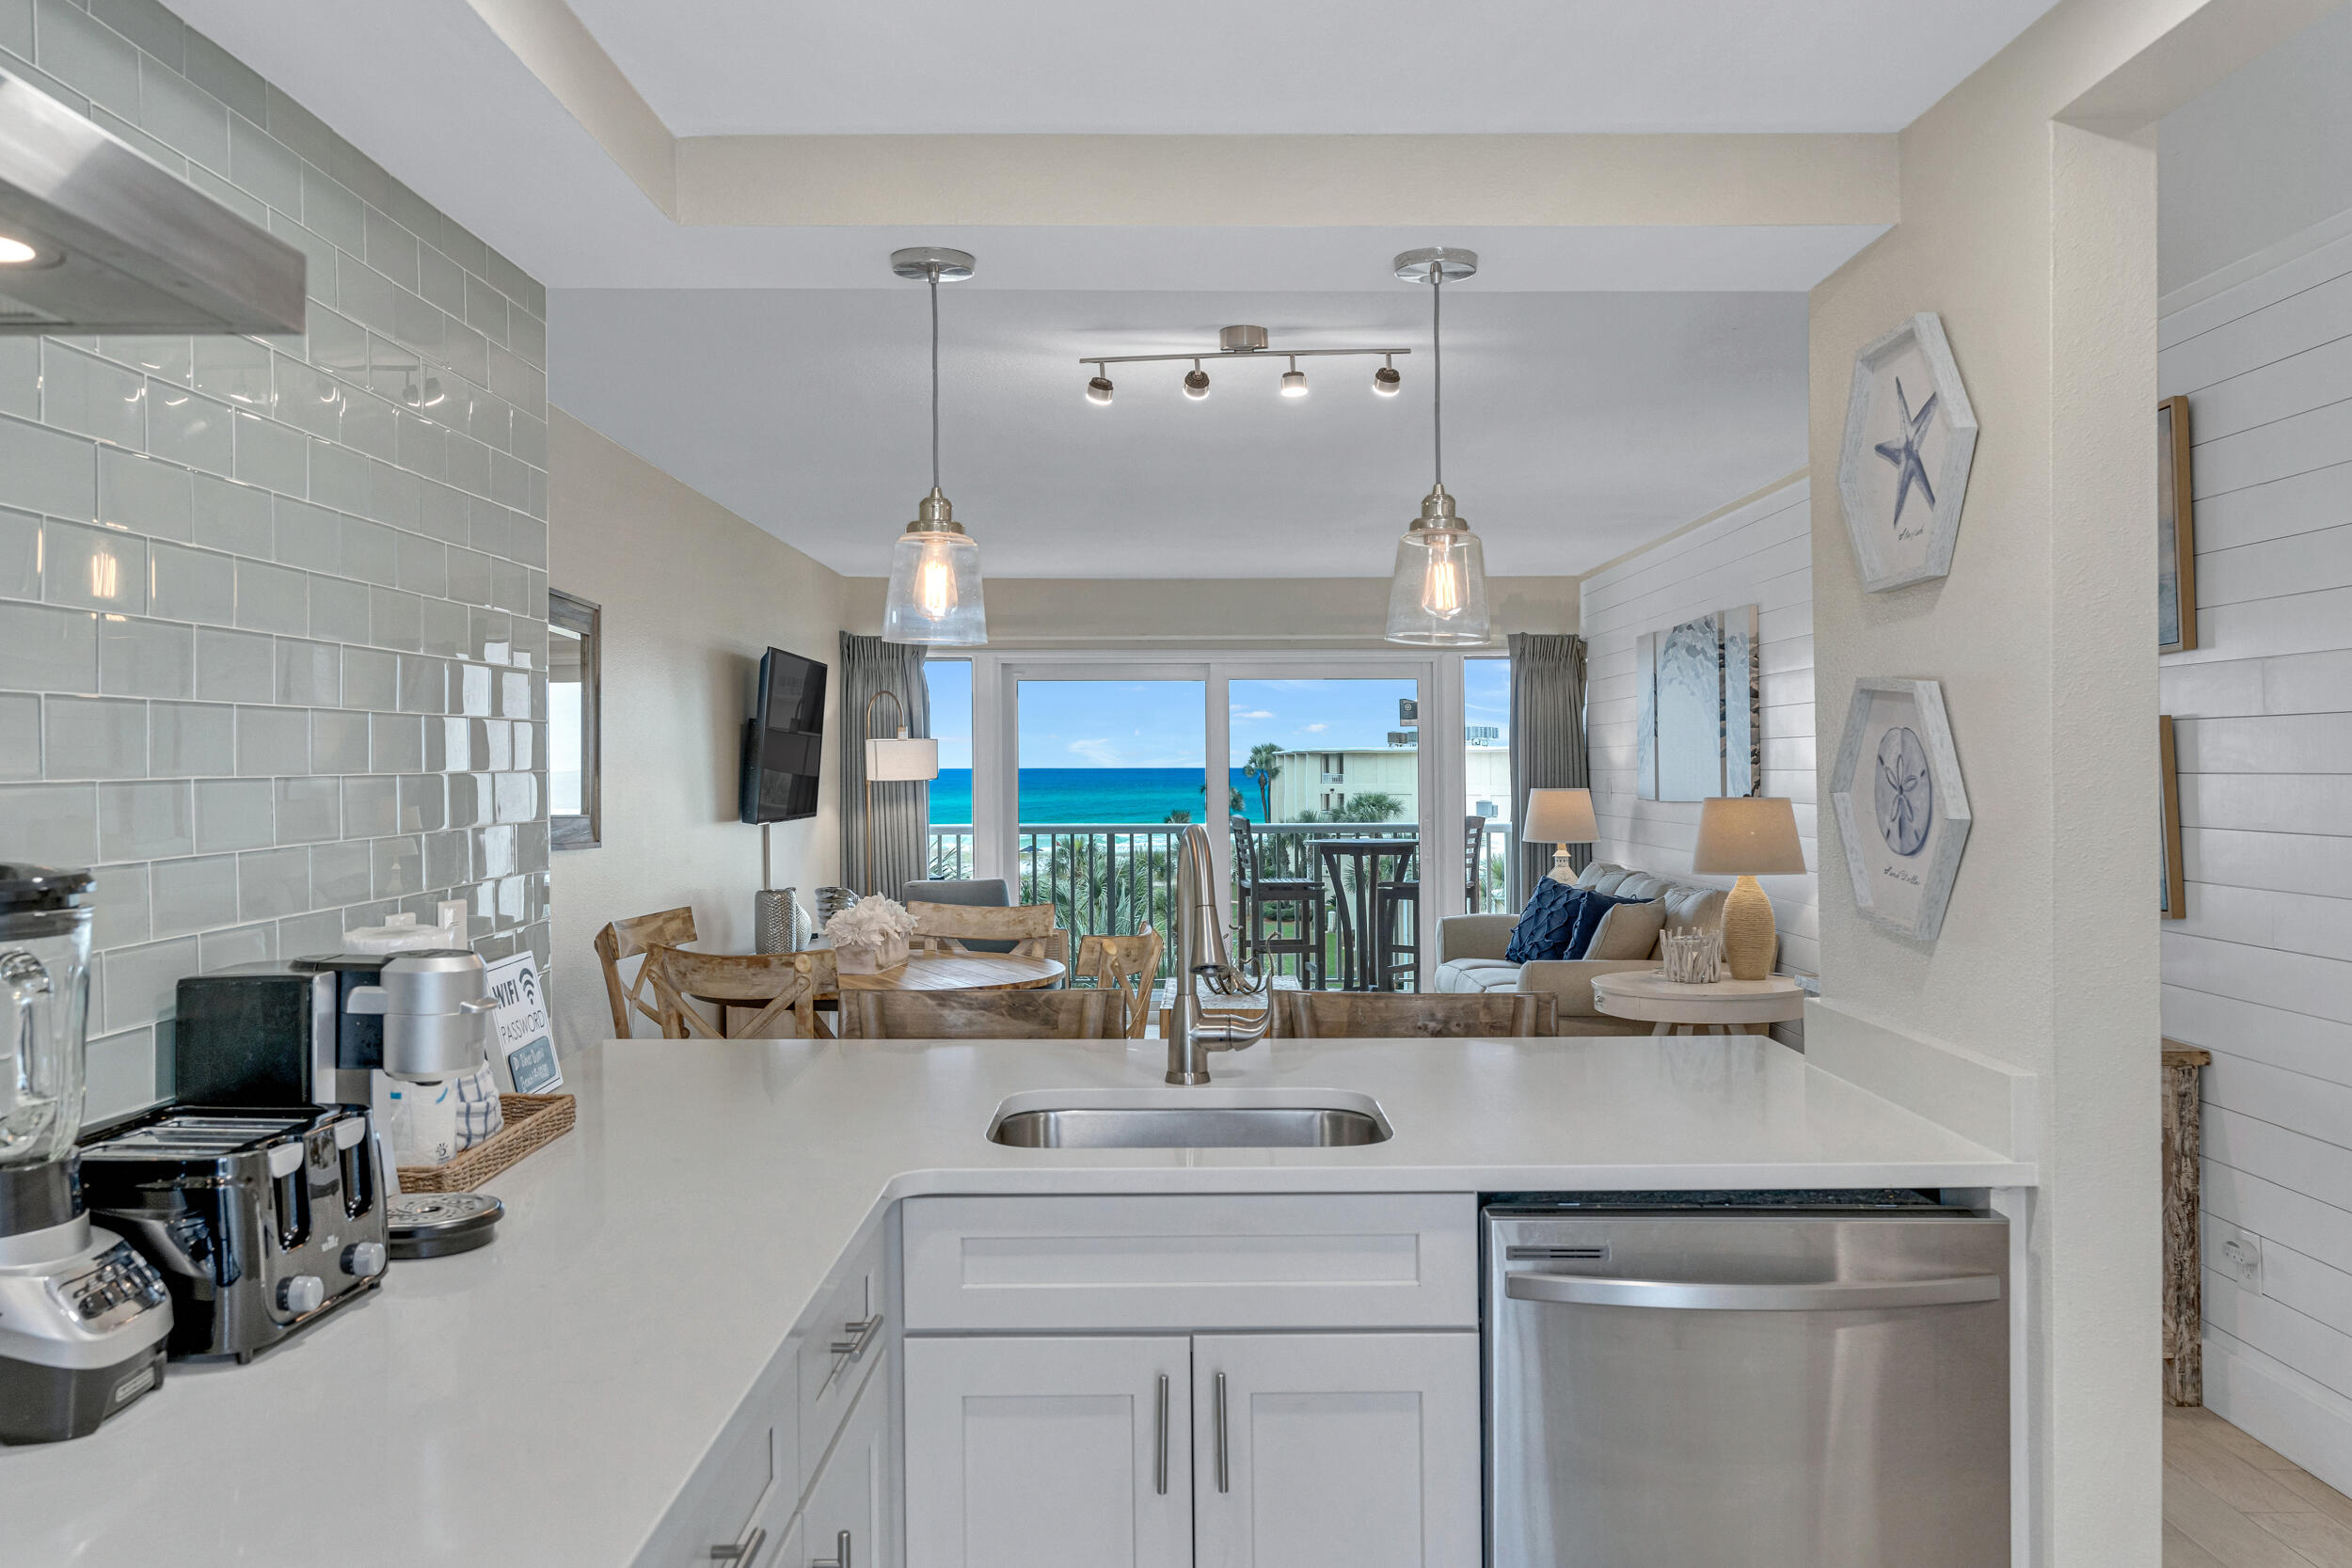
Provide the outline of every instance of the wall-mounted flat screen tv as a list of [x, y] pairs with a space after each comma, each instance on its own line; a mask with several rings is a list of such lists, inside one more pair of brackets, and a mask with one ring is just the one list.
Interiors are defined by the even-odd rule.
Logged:
[[805, 819], [816, 815], [818, 800], [827, 666], [772, 646], [761, 657], [753, 716], [744, 732], [739, 818], [747, 824]]

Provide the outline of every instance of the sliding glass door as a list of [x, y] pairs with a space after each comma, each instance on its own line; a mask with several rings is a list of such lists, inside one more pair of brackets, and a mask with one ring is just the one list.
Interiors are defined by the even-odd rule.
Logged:
[[1173, 930], [1177, 841], [1186, 826], [1227, 810], [1229, 790], [1221, 780], [1213, 803], [1206, 766], [1206, 677], [1200, 672], [1136, 667], [1107, 678], [1076, 671], [1016, 669], [1011, 679], [1014, 864], [1020, 903], [1052, 903], [1073, 942], [1087, 935]]

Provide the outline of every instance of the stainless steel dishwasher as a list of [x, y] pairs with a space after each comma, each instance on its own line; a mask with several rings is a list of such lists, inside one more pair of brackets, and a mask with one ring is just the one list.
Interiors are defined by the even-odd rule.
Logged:
[[1487, 1533], [1490, 1568], [1994, 1568], [2010, 1563], [2007, 1222], [1994, 1214], [1938, 1207], [1919, 1194], [1585, 1195], [1493, 1202], [1485, 1211]]

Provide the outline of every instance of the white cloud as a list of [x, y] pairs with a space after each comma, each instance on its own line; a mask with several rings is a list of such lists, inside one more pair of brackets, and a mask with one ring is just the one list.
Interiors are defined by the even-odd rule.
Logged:
[[1246, 711], [1235, 707], [1231, 717], [1249, 721], [1259, 721], [1271, 720], [1277, 717], [1276, 713], [1262, 709]]
[[1082, 738], [1069, 743], [1067, 749], [1070, 752], [1084, 757], [1099, 766], [1119, 767], [1125, 765], [1125, 759], [1115, 743], [1107, 739], [1098, 738]]
[[1303, 727], [1306, 733], [1312, 734], [1320, 734], [1326, 732], [1328, 728], [1328, 724], [1322, 722], [1313, 722]]

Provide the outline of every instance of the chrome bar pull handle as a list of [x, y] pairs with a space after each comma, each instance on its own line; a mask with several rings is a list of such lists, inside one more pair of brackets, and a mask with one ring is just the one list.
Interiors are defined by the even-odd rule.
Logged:
[[852, 1568], [852, 1539], [850, 1530], [844, 1529], [838, 1532], [836, 1539], [836, 1557], [830, 1560], [811, 1560], [809, 1568]]
[[1227, 1375], [1220, 1371], [1215, 1374], [1214, 1392], [1215, 1460], [1216, 1488], [1221, 1495], [1230, 1492], [1227, 1414]]
[[1170, 1381], [1168, 1373], [1158, 1375], [1156, 1402], [1155, 1482], [1157, 1495], [1166, 1496], [1168, 1489], [1168, 1452], [1170, 1401]]
[[715, 1562], [734, 1563], [739, 1568], [752, 1568], [766, 1542], [767, 1534], [764, 1527], [757, 1527], [742, 1543], [713, 1544], [708, 1551], [708, 1558]]
[[1703, 1310], [1823, 1311], [1931, 1307], [1996, 1301], [2002, 1297], [2002, 1280], [1994, 1274], [1896, 1281], [1840, 1281], [1788, 1283], [1690, 1282], [1525, 1273], [1507, 1275], [1504, 1291], [1512, 1299], [1555, 1304]]

